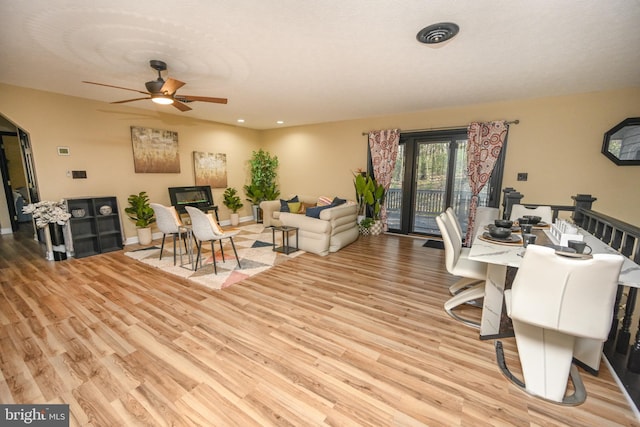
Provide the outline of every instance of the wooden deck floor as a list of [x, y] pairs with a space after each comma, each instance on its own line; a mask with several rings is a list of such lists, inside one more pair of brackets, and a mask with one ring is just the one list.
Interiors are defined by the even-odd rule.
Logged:
[[[442, 309], [452, 277], [444, 271], [442, 250], [422, 247], [423, 240], [394, 236], [365, 237], [339, 252], [326, 257], [305, 254], [222, 291], [211, 291], [139, 263], [119, 252], [58, 262], [46, 261], [37, 241], [7, 234], [0, 237], [0, 403], [69, 403], [72, 425], [93, 426], [188, 426], [317, 425], [428, 426], [640, 426], [605, 365], [598, 378], [582, 372], [589, 398], [582, 406], [567, 408], [533, 398], [513, 387], [501, 374], [495, 362], [494, 341], [479, 341], [478, 332], [449, 318]], [[509, 367], [519, 372], [514, 338], [502, 339]]]

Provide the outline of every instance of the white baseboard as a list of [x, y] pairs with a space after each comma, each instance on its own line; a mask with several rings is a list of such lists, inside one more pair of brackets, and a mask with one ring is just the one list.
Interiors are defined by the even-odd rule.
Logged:
[[0, 234], [4, 235], [5, 234], [12, 234], [13, 232], [12, 228], [0, 228]]

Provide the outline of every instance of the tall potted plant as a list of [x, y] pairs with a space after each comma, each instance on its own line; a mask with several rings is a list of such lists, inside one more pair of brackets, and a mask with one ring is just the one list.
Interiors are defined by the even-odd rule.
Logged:
[[250, 184], [245, 185], [244, 190], [248, 200], [252, 205], [254, 216], [257, 222], [260, 222], [259, 203], [265, 200], [275, 200], [280, 194], [276, 183], [278, 162], [277, 156], [272, 156], [269, 152], [259, 149], [258, 151], [254, 151], [249, 161], [250, 173]]
[[371, 228], [371, 234], [376, 235], [381, 234], [383, 230], [383, 225], [380, 219], [380, 214], [384, 201], [386, 194], [384, 186], [376, 182], [375, 179], [372, 179], [372, 187], [370, 202], [368, 200], [368, 204], [372, 213], [372, 217], [374, 222]]
[[148, 245], [152, 242], [151, 224], [155, 222], [154, 212], [149, 203], [149, 198], [145, 191], [136, 194], [131, 194], [128, 199], [129, 206], [125, 208], [125, 212], [130, 219], [134, 221], [137, 228], [137, 234], [138, 240], [141, 245]]
[[367, 173], [361, 172], [354, 173], [354, 185], [356, 193], [356, 199], [359, 205], [358, 224], [369, 214], [373, 221], [373, 223], [370, 228], [370, 234], [376, 235], [381, 233], [383, 228], [380, 219], [380, 212], [383, 205], [386, 193], [384, 186], [378, 184], [374, 178]]
[[237, 194], [237, 189], [230, 187], [225, 190], [223, 194], [223, 204], [233, 212], [230, 215], [231, 226], [237, 226], [239, 223], [239, 216], [237, 211], [244, 206], [240, 198]]

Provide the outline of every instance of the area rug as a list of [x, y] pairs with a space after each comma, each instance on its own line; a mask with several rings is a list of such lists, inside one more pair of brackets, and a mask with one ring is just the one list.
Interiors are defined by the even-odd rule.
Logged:
[[[151, 266], [161, 269], [166, 272], [195, 282], [211, 289], [224, 289], [245, 279], [298, 256], [305, 252], [297, 251], [287, 255], [273, 251], [273, 240], [271, 228], [266, 228], [261, 224], [252, 224], [244, 226], [236, 227], [227, 231], [238, 231], [237, 235], [233, 237], [241, 267], [240, 269], [232, 248], [229, 239], [223, 239], [224, 261], [222, 259], [219, 242], [215, 242], [215, 255], [218, 274], [214, 274], [213, 257], [211, 250], [211, 245], [208, 241], [203, 245], [201, 257], [204, 266], [199, 265], [197, 271], [191, 271], [186, 254], [183, 257], [184, 266], [180, 266], [180, 257], [178, 251], [177, 265], [173, 265], [172, 237], [167, 236], [164, 251], [160, 260], [160, 245], [129, 251], [125, 255]], [[281, 233], [276, 233], [276, 244], [280, 244]]]

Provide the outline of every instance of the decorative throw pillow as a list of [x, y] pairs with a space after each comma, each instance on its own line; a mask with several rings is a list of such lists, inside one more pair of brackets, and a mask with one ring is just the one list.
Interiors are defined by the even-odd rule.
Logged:
[[332, 207], [329, 203], [329, 205], [327, 205], [312, 207], [307, 208], [306, 211], [305, 215], [311, 217], [315, 218], [319, 218], [321, 211], [331, 208]]
[[317, 206], [326, 206], [331, 204], [332, 203], [332, 199], [328, 197], [322, 196], [321, 195], [318, 199]]
[[288, 203], [293, 202], [299, 202], [299, 199], [297, 195], [288, 200], [280, 199], [280, 212], [290, 212], [290, 210], [288, 204]]
[[332, 206], [338, 206], [343, 204], [346, 203], [346, 199], [340, 199], [340, 198], [336, 196], [331, 203]]
[[317, 206], [315, 205], [317, 204], [310, 203], [306, 203], [302, 202], [300, 208], [301, 209], [297, 212], [300, 214], [306, 214], [306, 210], [309, 208]]
[[217, 235], [223, 235], [224, 231], [222, 230], [217, 222], [211, 213], [206, 214], [206, 215], [210, 222], [213, 233]]
[[299, 213], [301, 205], [301, 203], [299, 202], [288, 202], [288, 204], [289, 212], [292, 213], [296, 214]]

